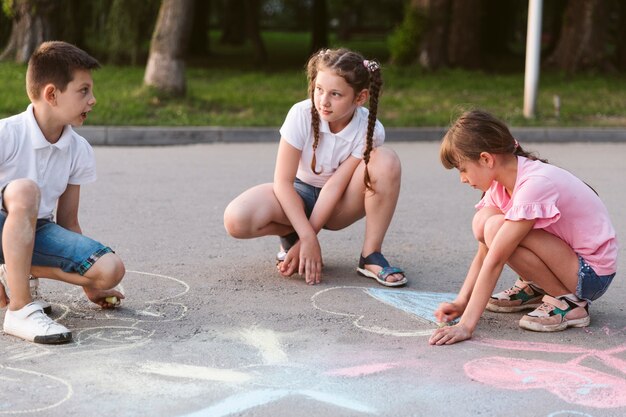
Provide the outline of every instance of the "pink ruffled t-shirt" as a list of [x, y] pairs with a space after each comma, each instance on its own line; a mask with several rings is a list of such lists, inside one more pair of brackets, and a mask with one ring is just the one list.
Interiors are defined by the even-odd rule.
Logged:
[[618, 247], [614, 228], [610, 220], [607, 209], [600, 199], [589, 186], [569, 172], [556, 166], [518, 156], [518, 167], [516, 183], [511, 197], [503, 186], [495, 181], [475, 208], [479, 209], [486, 207], [496, 207], [504, 213], [505, 219], [514, 221], [535, 219], [534, 228], [544, 230], [555, 235], [564, 241], [593, 268], [598, 275], [609, 275], [616, 272]]

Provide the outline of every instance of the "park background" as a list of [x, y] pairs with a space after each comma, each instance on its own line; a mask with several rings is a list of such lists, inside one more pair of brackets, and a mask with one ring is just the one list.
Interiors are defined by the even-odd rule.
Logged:
[[87, 125], [116, 126], [280, 126], [290, 105], [306, 97], [304, 65], [311, 53], [323, 47], [349, 47], [383, 63], [384, 87], [379, 117], [387, 127], [447, 126], [463, 109], [479, 107], [493, 112], [513, 126], [584, 127], [626, 127], [626, 2], [615, 0], [544, 0], [542, 4], [541, 69], [535, 117], [523, 117], [524, 71], [528, 0], [170, 0], [1, 0], [0, 29], [0, 74], [3, 86], [0, 96], [0, 118], [23, 111], [28, 103], [24, 87], [25, 64], [36, 45], [51, 38], [74, 43], [99, 59], [104, 67], [94, 73], [97, 107], [90, 115]]
[[[382, 62], [386, 85], [379, 115], [385, 126], [445, 126], [462, 107], [482, 106], [527, 131], [543, 125], [571, 134], [581, 132], [584, 143], [536, 143], [532, 148], [592, 184], [608, 207], [620, 237], [626, 229], [626, 197], [623, 191], [625, 141], [603, 144], [597, 132], [625, 131], [624, 0], [544, 0], [542, 62], [537, 113], [533, 120], [522, 117], [527, 0], [356, 1], [0, 0], [4, 11], [0, 16], [0, 117], [22, 112], [28, 103], [24, 89], [25, 60], [43, 39], [64, 39], [82, 47], [100, 59], [104, 68], [95, 72], [97, 105], [88, 118], [87, 126], [141, 126], [117, 135], [128, 145], [131, 130], [153, 133], [162, 125], [173, 145], [181, 143], [185, 126], [264, 126], [273, 132], [275, 143], [220, 143], [179, 146], [103, 146], [96, 151], [99, 181], [81, 191], [81, 220], [86, 232], [116, 249], [127, 265], [124, 306], [112, 313], [91, 306], [77, 288], [46, 280], [45, 296], [54, 303], [54, 317], [75, 331], [75, 343], [52, 348], [7, 337], [0, 338], [0, 414], [76, 417], [96, 415], [188, 417], [242, 415], [269, 416], [456, 416], [623, 417], [626, 413], [625, 281], [618, 278], [594, 308], [592, 326], [554, 334], [527, 332], [518, 327], [519, 316], [486, 313], [473, 341], [440, 349], [428, 345], [427, 336], [436, 325], [397, 307], [411, 304], [431, 313], [440, 298], [459, 288], [476, 248], [469, 226], [480, 192], [459, 184], [458, 175], [443, 169], [438, 158], [438, 134], [427, 140], [393, 144], [403, 163], [403, 190], [386, 242], [385, 253], [411, 275], [407, 287], [389, 292], [354, 273], [365, 223], [337, 232], [324, 232], [325, 274], [322, 286], [305, 286], [300, 278], [277, 281], [274, 264], [276, 239], [235, 240], [225, 234], [222, 219], [224, 208], [240, 191], [260, 182], [271, 181], [279, 126], [291, 104], [307, 96], [303, 66], [310, 53], [323, 46], [348, 46]], [[165, 81], [184, 81], [181, 91], [143, 82], [153, 51], [178, 64]], [[386, 304], [367, 294], [393, 294], [401, 304]], [[161, 8], [173, 27], [159, 31]], [[509, 286], [515, 276], [508, 270], [497, 291]], [[562, 101], [558, 118], [553, 103], [556, 94]], [[618, 271], [625, 270], [622, 247]]]

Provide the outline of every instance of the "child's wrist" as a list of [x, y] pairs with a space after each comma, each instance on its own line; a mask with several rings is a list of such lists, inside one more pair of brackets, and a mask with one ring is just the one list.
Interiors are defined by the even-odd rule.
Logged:
[[465, 308], [467, 305], [469, 300], [462, 298], [457, 297], [452, 303], [453, 304], [460, 307]]
[[309, 242], [317, 240], [317, 234], [314, 233], [314, 231], [310, 231], [312, 232], [307, 232], [299, 235], [301, 241], [305, 241]]

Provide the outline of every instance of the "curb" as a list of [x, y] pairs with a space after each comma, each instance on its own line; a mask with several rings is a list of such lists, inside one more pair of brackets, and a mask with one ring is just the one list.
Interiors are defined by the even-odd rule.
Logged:
[[[156, 146], [225, 143], [256, 143], [279, 142], [279, 127], [258, 127], [246, 128], [206, 127], [139, 127], [135, 126], [125, 127], [89, 126], [74, 129], [94, 146]], [[538, 128], [510, 128], [513, 134], [519, 141], [533, 142], [626, 142], [626, 128]], [[386, 128], [386, 140], [390, 142], [408, 142], [439, 141], [446, 132], [447, 128], [426, 127], [422, 128]]]

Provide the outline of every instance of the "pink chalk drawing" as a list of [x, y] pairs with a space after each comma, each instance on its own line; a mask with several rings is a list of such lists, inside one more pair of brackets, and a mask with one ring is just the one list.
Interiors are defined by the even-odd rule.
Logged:
[[[465, 373], [473, 380], [495, 387], [518, 391], [533, 389], [543, 389], [555, 395], [568, 403], [597, 408], [611, 408], [626, 407], [626, 361], [613, 356], [626, 350], [626, 344], [606, 350], [589, 349], [573, 346], [543, 343], [530, 343], [484, 339], [471, 342], [492, 347], [520, 351], [535, 351], [545, 353], [554, 353], [577, 354], [576, 358], [564, 363], [533, 359], [524, 359], [496, 356], [477, 359], [466, 363], [464, 367]], [[581, 365], [582, 361], [590, 358], [598, 360], [606, 367], [617, 371], [623, 375], [613, 375]]]

